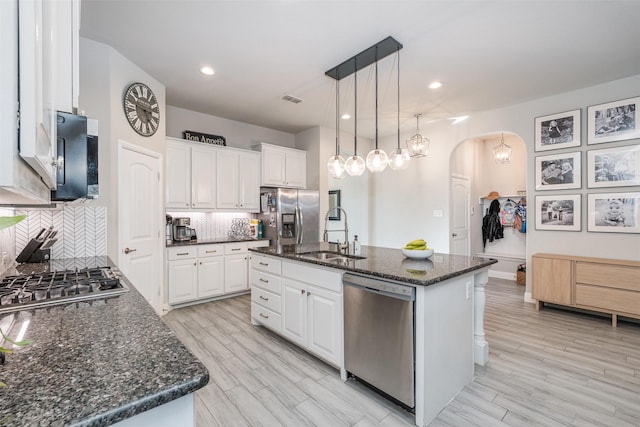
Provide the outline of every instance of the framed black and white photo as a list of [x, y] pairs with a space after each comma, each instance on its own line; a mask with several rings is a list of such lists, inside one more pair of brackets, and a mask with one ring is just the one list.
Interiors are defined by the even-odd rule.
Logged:
[[594, 150], [587, 151], [587, 168], [588, 188], [632, 186], [640, 185], [640, 145], [633, 145], [629, 146]]
[[581, 109], [539, 117], [535, 119], [535, 151], [541, 151], [581, 146], [581, 127], [580, 123], [581, 113]]
[[536, 157], [535, 162], [535, 166], [536, 190], [548, 190], [577, 189], [581, 188], [581, 152], [566, 153]]
[[632, 233], [640, 233], [640, 192], [632, 192], [628, 193], [614, 193], [588, 194], [588, 231], [599, 232]]
[[562, 195], [536, 196], [535, 213], [535, 224], [536, 230], [578, 231], [581, 231], [581, 195], [575, 194], [573, 195]]
[[638, 126], [636, 110], [640, 101], [640, 97], [626, 99], [588, 107], [588, 134], [587, 145], [596, 144], [640, 138], [640, 130]]

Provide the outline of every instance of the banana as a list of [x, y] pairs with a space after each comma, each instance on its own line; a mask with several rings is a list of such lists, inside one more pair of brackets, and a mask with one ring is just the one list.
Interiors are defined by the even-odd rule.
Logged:
[[413, 240], [407, 243], [406, 246], [421, 246], [426, 244], [425, 240], [423, 239], [415, 239], [417, 240]]
[[426, 245], [422, 245], [420, 246], [405, 246], [404, 249], [409, 250], [425, 250], [427, 249]]

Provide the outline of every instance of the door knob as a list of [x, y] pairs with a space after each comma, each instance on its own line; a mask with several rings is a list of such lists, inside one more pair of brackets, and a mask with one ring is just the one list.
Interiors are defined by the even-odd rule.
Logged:
[[452, 237], [457, 237], [457, 234], [456, 233], [452, 233]]
[[137, 250], [135, 249], [131, 249], [127, 247], [127, 248], [124, 249], [124, 253], [127, 254], [131, 253], [129, 252], [134, 252]]

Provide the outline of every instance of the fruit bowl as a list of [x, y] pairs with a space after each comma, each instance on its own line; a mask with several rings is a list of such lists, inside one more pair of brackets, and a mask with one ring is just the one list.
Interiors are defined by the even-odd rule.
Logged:
[[434, 251], [434, 249], [430, 248], [423, 250], [410, 250], [402, 248], [401, 250], [404, 256], [413, 259], [426, 259], [433, 255]]

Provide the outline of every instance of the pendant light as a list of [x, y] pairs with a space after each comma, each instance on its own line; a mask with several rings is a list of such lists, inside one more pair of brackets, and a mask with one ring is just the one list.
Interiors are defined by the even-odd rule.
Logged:
[[339, 86], [339, 80], [336, 80], [336, 154], [329, 159], [327, 165], [328, 171], [330, 176], [335, 179], [343, 179], [346, 175], [345, 162], [344, 158], [340, 154], [340, 128], [339, 124], [340, 118]]
[[[359, 176], [363, 174], [365, 169], [365, 162], [363, 158], [357, 155], [357, 70], [354, 74], [354, 94], [355, 92], [354, 101], [354, 154], [347, 159], [345, 163], [346, 173], [352, 176]], [[357, 62], [356, 64], [356, 71], [357, 69]]]
[[394, 170], [402, 170], [407, 169], [409, 165], [410, 157], [407, 149], [400, 146], [400, 69], [399, 71], [400, 53], [398, 49], [397, 56], [397, 149], [390, 153], [389, 158], [389, 167]]
[[[387, 166], [389, 160], [386, 153], [378, 148], [378, 61], [375, 64], [375, 111], [376, 115], [375, 120], [375, 149], [368, 153], [366, 160], [366, 168], [372, 173], [382, 172]], [[377, 56], [377, 47], [376, 49], [376, 58]]]
[[496, 164], [505, 164], [510, 162], [511, 147], [505, 144], [504, 140], [504, 136], [505, 135], [501, 134], [501, 143], [493, 148], [493, 153]]
[[406, 141], [410, 156], [418, 158], [423, 157], [427, 155], [429, 151], [430, 140], [421, 134], [419, 128], [419, 119], [421, 115], [419, 113], [414, 115], [416, 118], [416, 134]]

